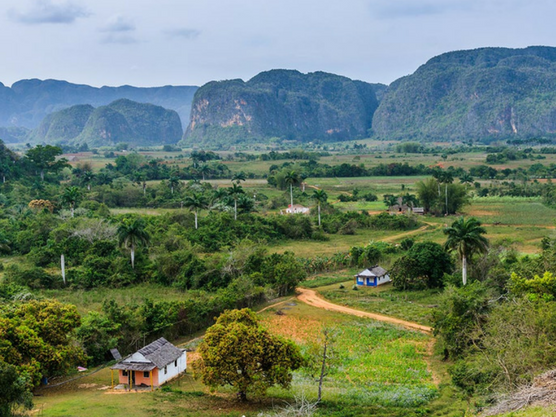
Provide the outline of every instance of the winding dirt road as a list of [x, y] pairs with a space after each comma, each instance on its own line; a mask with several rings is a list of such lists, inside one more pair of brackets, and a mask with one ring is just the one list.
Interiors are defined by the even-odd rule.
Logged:
[[366, 312], [343, 306], [332, 303], [321, 298], [316, 291], [309, 289], [301, 288], [297, 288], [298, 296], [299, 300], [309, 305], [327, 310], [353, 315], [359, 317], [369, 318], [380, 321], [401, 326], [411, 330], [415, 330], [430, 335], [432, 334], [432, 328], [413, 322], [379, 314]]

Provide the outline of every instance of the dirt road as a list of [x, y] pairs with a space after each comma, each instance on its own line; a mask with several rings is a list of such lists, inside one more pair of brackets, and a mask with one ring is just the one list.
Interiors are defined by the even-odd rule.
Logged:
[[298, 298], [301, 301], [309, 305], [327, 310], [348, 314], [360, 317], [369, 318], [376, 320], [402, 326], [408, 329], [415, 330], [427, 334], [432, 334], [432, 329], [431, 327], [408, 321], [375, 313], [370, 313], [335, 304], [325, 300], [318, 295], [314, 290], [302, 288], [298, 288], [297, 291], [299, 293]]

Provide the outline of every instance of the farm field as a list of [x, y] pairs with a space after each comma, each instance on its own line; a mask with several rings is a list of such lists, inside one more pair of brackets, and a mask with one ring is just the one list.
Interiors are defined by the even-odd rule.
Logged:
[[[404, 416], [459, 416], [466, 407], [464, 401], [453, 400], [454, 392], [445, 385], [436, 386], [432, 371], [442, 376], [441, 364], [430, 359], [430, 336], [404, 330], [385, 324], [317, 309], [298, 302], [288, 302], [279, 307], [283, 314], [277, 316], [275, 307], [261, 314], [263, 325], [274, 332], [295, 340], [306, 354], [319, 339], [321, 330], [324, 325], [333, 328], [335, 333], [333, 368], [324, 383], [323, 400], [317, 416], [381, 416], [385, 417]], [[188, 374], [161, 390], [143, 393], [110, 394], [110, 370], [104, 369], [97, 373], [60, 387], [42, 391], [35, 401], [37, 411], [44, 416], [58, 416], [81, 415], [86, 409], [89, 416], [127, 415], [148, 416], [156, 415], [169, 416], [257, 416], [262, 409], [272, 410], [283, 407], [301, 395], [310, 400], [315, 398], [317, 386], [309, 371], [302, 370], [295, 373], [291, 391], [275, 388], [270, 390], [266, 398], [245, 404], [235, 402], [233, 393], [226, 389], [221, 389], [211, 394]]]

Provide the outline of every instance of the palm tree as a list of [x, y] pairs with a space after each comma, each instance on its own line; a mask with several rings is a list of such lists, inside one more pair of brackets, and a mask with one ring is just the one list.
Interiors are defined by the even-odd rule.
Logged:
[[177, 188], [179, 185], [179, 178], [175, 176], [171, 176], [168, 181], [171, 191], [172, 194], [174, 194], [174, 188]]
[[239, 195], [244, 194], [244, 190], [241, 186], [234, 183], [229, 189], [228, 187], [228, 193], [234, 200], [234, 219], [237, 220], [237, 203]]
[[95, 176], [92, 171], [85, 171], [82, 175], [81, 179], [84, 185], [85, 183], [89, 192], [91, 189], [91, 182], [94, 180]]
[[242, 171], [235, 173], [232, 177], [231, 181], [240, 184], [241, 181], [246, 181], [246, 174]]
[[134, 268], [135, 252], [136, 247], [142, 245], [146, 245], [150, 242], [150, 237], [148, 233], [145, 229], [145, 224], [142, 218], [137, 217], [125, 219], [118, 227], [117, 234], [120, 246], [131, 249], [131, 260], [132, 268]]
[[448, 184], [453, 182], [454, 178], [452, 173], [447, 171], [444, 171], [441, 176], [439, 181], [445, 184], [445, 214], [448, 215]]
[[188, 208], [192, 211], [194, 211], [195, 219], [195, 229], [198, 229], [198, 211], [203, 209], [207, 207], [207, 203], [205, 197], [201, 194], [193, 193], [193, 194], [186, 196], [184, 200], [183, 205]]
[[202, 176], [202, 180], [205, 181], [205, 177], [209, 174], [210, 174], [211, 170], [209, 166], [206, 164], [204, 164], [199, 166], [198, 171]]
[[321, 224], [321, 204], [322, 204], [326, 202], [328, 197], [326, 192], [325, 191], [321, 189], [316, 189], [318, 190], [314, 190], [312, 197], [313, 199], [317, 201], [318, 215], [318, 225], [320, 228]]
[[462, 184], [473, 184], [474, 180], [473, 176], [472, 176], [468, 173], [464, 173], [459, 179]]
[[295, 171], [291, 171], [287, 172], [284, 178], [284, 180], [289, 186], [290, 188], [291, 206], [293, 210], [293, 186], [294, 184], [298, 184], [300, 180], [300, 178], [299, 174]]
[[81, 196], [81, 191], [77, 186], [66, 187], [61, 197], [62, 203], [70, 206], [71, 213], [71, 217], [74, 218], [74, 209], [76, 204], [79, 200]]
[[443, 232], [448, 236], [444, 246], [446, 250], [451, 251], [456, 250], [462, 263], [462, 277], [463, 285], [467, 285], [467, 258], [472, 256], [475, 253], [486, 253], [488, 246], [488, 240], [482, 235], [486, 234], [486, 230], [482, 227], [480, 222], [475, 218], [472, 217], [465, 219], [462, 217], [453, 222], [452, 226], [444, 229]]

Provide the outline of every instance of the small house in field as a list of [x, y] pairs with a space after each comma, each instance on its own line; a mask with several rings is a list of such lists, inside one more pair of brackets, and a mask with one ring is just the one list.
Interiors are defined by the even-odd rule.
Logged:
[[372, 267], [361, 272], [355, 276], [355, 284], [361, 286], [365, 286], [376, 287], [391, 281], [390, 277], [385, 269], [377, 265]]
[[171, 379], [186, 371], [186, 354], [185, 350], [179, 349], [164, 338], [160, 338], [125, 358], [111, 368], [118, 371], [118, 383], [131, 389], [140, 386], [154, 388], [159, 386]]
[[288, 214], [296, 214], [300, 213], [303, 214], [307, 214], [310, 212], [310, 208], [308, 208], [298, 204], [294, 204], [293, 206], [291, 205], [290, 204], [286, 210], [287, 215]]

